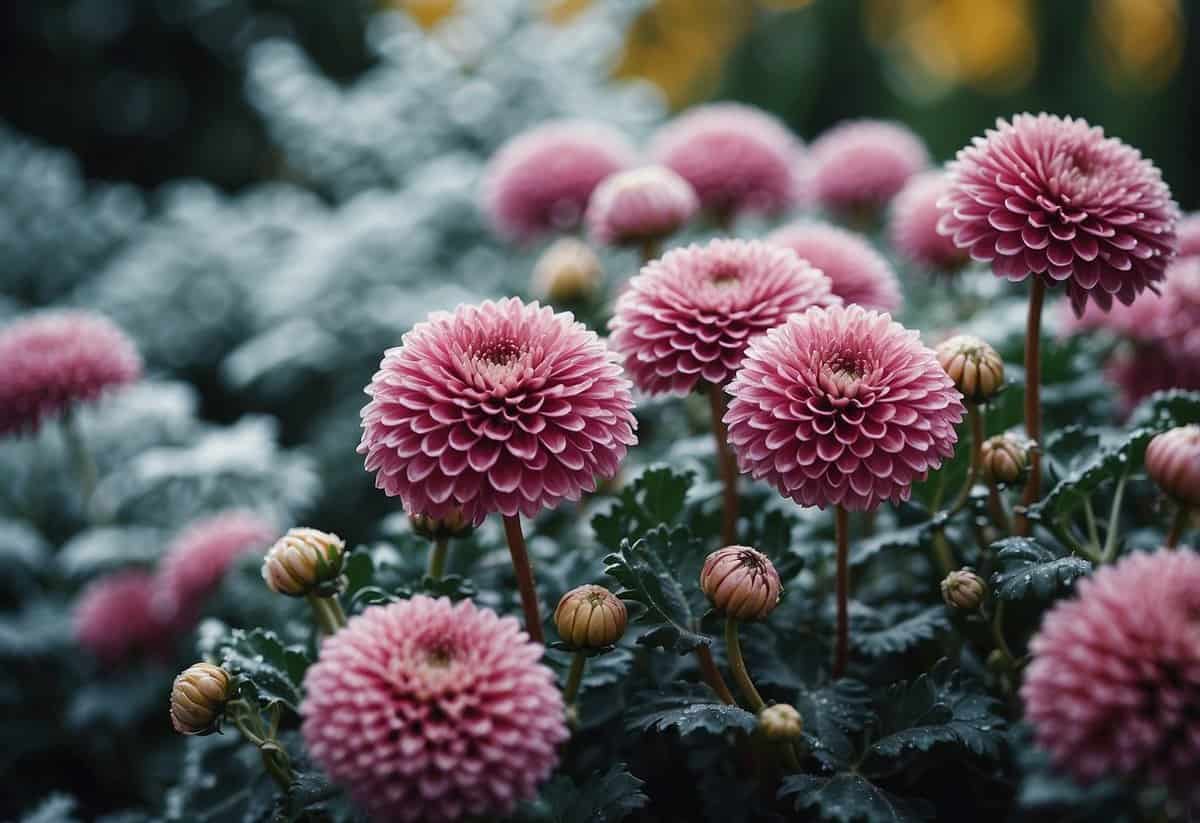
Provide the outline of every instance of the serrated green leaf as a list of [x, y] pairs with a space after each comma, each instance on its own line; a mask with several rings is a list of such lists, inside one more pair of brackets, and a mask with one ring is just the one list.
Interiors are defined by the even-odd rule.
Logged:
[[301, 646], [285, 646], [274, 632], [257, 628], [250, 631], [235, 628], [218, 647], [222, 667], [238, 679], [239, 686], [264, 709], [279, 703], [298, 713], [302, 696], [301, 685], [304, 674], [311, 661]]
[[698, 572], [703, 559], [703, 551], [698, 540], [694, 539], [686, 528], [670, 529], [660, 525], [632, 544], [627, 540], [623, 542], [619, 551], [604, 557], [605, 572], [622, 586], [617, 595], [624, 600], [640, 604], [641, 609], [632, 622], [650, 627], [637, 638], [637, 643], [685, 654], [712, 641], [699, 631], [699, 622], [706, 605], [698, 585]]
[[636, 479], [619, 492], [616, 503], [608, 513], [597, 514], [591, 521], [597, 540], [609, 550], [617, 550], [625, 539], [634, 540], [660, 524], [675, 525], [680, 522], [687, 493], [694, 479], [692, 472], [679, 472], [667, 466], [657, 465], [648, 468]]
[[817, 758], [836, 767], [842, 767], [852, 760], [855, 748], [849, 736], [860, 731], [874, 718], [869, 689], [860, 681], [844, 678], [816, 690], [799, 692], [795, 706], [804, 720], [804, 733], [810, 749]]
[[[1069, 429], [1060, 439], [1053, 437], [1047, 438], [1047, 450], [1052, 456], [1063, 443], [1071, 444], [1066, 459], [1052, 458], [1052, 464], [1065, 473], [1038, 503], [1030, 508], [1030, 515], [1035, 519], [1058, 519], [1067, 515], [1090, 500], [1104, 482], [1115, 481], [1124, 475], [1142, 468], [1146, 446], [1159, 430], [1151, 427], [1140, 427], [1115, 438], [1105, 437], [1102, 431], [1081, 432]], [[1093, 444], [1091, 448], [1080, 449], [1081, 441]]]
[[554, 823], [618, 823], [648, 802], [648, 798], [641, 790], [644, 783], [629, 772], [624, 763], [616, 763], [603, 773], [593, 773], [580, 784], [566, 776], [559, 776], [550, 781], [542, 791], [542, 800], [549, 808], [545, 819]]
[[641, 695], [632, 703], [635, 707], [627, 717], [626, 725], [629, 730], [643, 732], [654, 730], [662, 732], [674, 729], [683, 737], [698, 733], [718, 735], [731, 731], [752, 732], [757, 722], [755, 715], [741, 708], [714, 701], [708, 693], [700, 690], [689, 690], [681, 693], [650, 693]]
[[805, 775], [792, 775], [784, 779], [778, 793], [779, 797], [792, 800], [795, 810], [815, 815], [817, 819], [834, 823], [912, 823], [932, 819], [932, 810], [920, 801], [901, 798], [879, 787], [860, 775], [851, 773], [843, 773], [828, 777]]
[[849, 561], [852, 566], [859, 566], [867, 562], [881, 552], [895, 550], [919, 550], [925, 538], [933, 527], [932, 521], [925, 522], [897, 529], [888, 530], [870, 537], [855, 541], [852, 546]]
[[1131, 414], [1127, 423], [1130, 427], [1150, 427], [1160, 431], [1183, 425], [1200, 422], [1200, 392], [1174, 389], [1156, 392], [1140, 402]]
[[[898, 620], [884, 619], [878, 627], [863, 626], [861, 621], [852, 631], [852, 642], [857, 652], [867, 657], [876, 658], [907, 651], [950, 630], [951, 626], [943, 606], [938, 605], [926, 608], [906, 618]], [[894, 610], [889, 610], [885, 617], [892, 617]]]
[[1080, 577], [1090, 574], [1093, 566], [1088, 560], [1074, 556], [1059, 557], [1053, 552], [1032, 539], [1019, 537], [1002, 540], [992, 545], [999, 570], [993, 574], [990, 582], [994, 596], [1004, 600], [1018, 600], [1032, 598], [1047, 600], [1068, 589]]

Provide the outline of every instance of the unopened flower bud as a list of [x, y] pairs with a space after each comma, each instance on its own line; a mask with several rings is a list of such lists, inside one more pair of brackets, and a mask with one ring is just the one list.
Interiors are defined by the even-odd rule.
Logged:
[[554, 620], [558, 633], [565, 643], [578, 649], [597, 649], [613, 645], [624, 635], [627, 622], [627, 610], [623, 602], [605, 588], [595, 585], [584, 585], [567, 592], [560, 600], [555, 610]]
[[427, 515], [410, 515], [409, 520], [414, 532], [430, 540], [438, 540], [463, 537], [473, 532], [473, 526], [465, 517], [461, 508], [455, 508], [453, 512], [441, 518], [434, 518]]
[[700, 587], [715, 609], [736, 620], [753, 621], [765, 619], [778, 604], [782, 589], [778, 573], [768, 557], [753, 548], [734, 545], [717, 550], [707, 557], [700, 575]]
[[533, 272], [533, 292], [553, 303], [570, 303], [587, 299], [597, 291], [602, 277], [601, 263], [597, 255], [587, 244], [572, 238], [563, 238], [551, 245], [538, 260]]
[[228, 673], [220, 667], [200, 661], [186, 669], [175, 678], [170, 696], [170, 714], [172, 725], [176, 732], [187, 735], [205, 735], [216, 731], [226, 703], [231, 695], [231, 679]]
[[1150, 442], [1145, 453], [1145, 467], [1148, 475], [1161, 489], [1186, 507], [1200, 507], [1200, 425], [1188, 425], [1169, 430], [1156, 436]]
[[1027, 440], [1013, 434], [1006, 433], [988, 438], [981, 444], [980, 454], [981, 462], [980, 469], [985, 480], [989, 482], [1008, 485], [1015, 485], [1024, 481], [1028, 470], [1030, 446]]
[[291, 529], [271, 547], [265, 557], [262, 569], [262, 576], [269, 588], [278, 593], [291, 596], [302, 597], [335, 584], [341, 573], [345, 546], [344, 541], [336, 535], [309, 528], [300, 527]]
[[1001, 358], [994, 348], [979, 338], [968, 335], [957, 335], [946, 340], [936, 347], [937, 360], [968, 403], [982, 403], [994, 397], [1004, 385], [1004, 366]]
[[981, 577], [968, 567], [949, 573], [940, 585], [942, 597], [947, 606], [962, 610], [975, 610], [980, 606], [987, 594], [987, 586]]
[[758, 716], [758, 725], [766, 739], [781, 742], [797, 740], [803, 735], [803, 721], [801, 715], [793, 706], [786, 704], [774, 704], [763, 709]]

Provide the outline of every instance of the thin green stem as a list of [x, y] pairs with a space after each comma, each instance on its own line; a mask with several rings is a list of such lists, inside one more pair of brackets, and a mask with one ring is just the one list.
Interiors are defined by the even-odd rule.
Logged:
[[661, 238], [650, 238], [643, 241], [640, 246], [640, 255], [641, 263], [644, 265], [658, 258], [660, 254], [661, 242]]
[[259, 749], [263, 766], [282, 791], [289, 792], [293, 779], [290, 766], [290, 758], [275, 738], [278, 720], [278, 706], [272, 713], [270, 733], [265, 729], [257, 709], [244, 701], [236, 701], [230, 713], [236, 726], [245, 738]]
[[997, 648], [1004, 656], [1010, 668], [1015, 664], [1016, 659], [1004, 635], [1003, 625], [1004, 615], [1004, 601], [997, 598], [991, 626], [992, 635]]
[[429, 560], [428, 575], [435, 580], [440, 580], [444, 575], [448, 555], [449, 543], [449, 538], [445, 536], [440, 536], [432, 543], [430, 551]]
[[[1040, 342], [1041, 318], [1045, 292], [1045, 283], [1040, 276], [1035, 275], [1032, 280], [1029, 302], [1025, 346], [1025, 396], [1024, 411], [1026, 436], [1035, 443], [1030, 453], [1030, 470], [1022, 501], [1026, 511], [1039, 500], [1041, 483], [1042, 412], [1040, 401]], [[1018, 535], [1027, 536], [1031, 530], [1031, 523], [1024, 513], [1018, 517], [1017, 528]]]
[[836, 633], [833, 675], [835, 679], [844, 676], [847, 668], [849, 655], [849, 619], [848, 612], [850, 576], [848, 559], [849, 553], [848, 512], [839, 504], [835, 509], [836, 555]]
[[502, 518], [526, 623], [526, 629], [531, 639], [540, 644], [544, 644], [545, 639], [532, 569], [519, 517], [506, 515]]
[[576, 651], [572, 660], [563, 692], [563, 701], [568, 706], [572, 705], [576, 700], [582, 680], [586, 662], [586, 655], [581, 651]]
[[737, 541], [737, 524], [739, 503], [738, 492], [738, 472], [736, 459], [728, 444], [727, 431], [723, 418], [726, 412], [726, 404], [723, 388], [718, 385], [710, 385], [708, 390], [709, 395], [718, 468], [722, 482], [723, 496], [721, 539], [723, 546], [735, 545]]
[[1011, 524], [1005, 504], [994, 481], [989, 480], [987, 484], [988, 490], [987, 504], [989, 515], [994, 525], [1007, 535], [1011, 530]]
[[326, 599], [328, 607], [333, 616], [338, 628], [344, 628], [347, 623], [347, 617], [337, 597], [331, 596]]
[[725, 638], [731, 671], [740, 691], [750, 705], [753, 712], [757, 714], [765, 707], [765, 703], [754, 685], [747, 668], [741, 650], [738, 629], [738, 620], [728, 616], [725, 627]]
[[1084, 505], [1085, 521], [1088, 535], [1089, 547], [1098, 553], [1102, 550], [1097, 527], [1095, 514], [1090, 499], [1084, 499]]
[[945, 536], [943, 528], [936, 528], [933, 533], [933, 544], [936, 558], [944, 576], [958, 568], [958, 564], [953, 554], [953, 552]]
[[1106, 537], [1101, 559], [1102, 563], [1110, 563], [1115, 557], [1119, 541], [1118, 536], [1120, 521], [1120, 511], [1128, 475], [1123, 474], [1117, 482], [1110, 510]]
[[77, 411], [72, 408], [63, 415], [61, 428], [66, 442], [68, 451], [75, 466], [80, 485], [82, 502], [85, 511], [97, 484], [98, 473], [96, 464], [83, 435]]
[[1164, 544], [1166, 548], [1173, 549], [1177, 546], [1180, 539], [1186, 528], [1187, 522], [1190, 515], [1190, 508], [1186, 505], [1180, 504], [1173, 519]]
[[966, 505], [970, 498], [970, 494], [979, 475], [982, 458], [982, 448], [985, 432], [985, 411], [983, 406], [978, 404], [967, 404], [967, 415], [970, 419], [971, 433], [972, 440], [968, 472], [963, 486], [951, 507], [947, 512], [947, 518], [954, 516]]
[[722, 702], [727, 705], [736, 705], [736, 700], [716, 665], [709, 647], [705, 645], [698, 645], [695, 649], [695, 654], [697, 658], [702, 677]]
[[[339, 620], [338, 612], [335, 612], [331, 604], [331, 599], [314, 594], [310, 594], [306, 597], [311, 607], [316, 625], [323, 635], [332, 637], [344, 624], [344, 616]], [[340, 605], [336, 607], [340, 613]]]

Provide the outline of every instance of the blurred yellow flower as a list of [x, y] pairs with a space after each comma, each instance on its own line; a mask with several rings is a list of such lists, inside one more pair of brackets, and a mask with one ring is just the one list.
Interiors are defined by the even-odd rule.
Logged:
[[1093, 0], [1094, 9], [1092, 35], [1099, 48], [1111, 80], [1116, 86], [1134, 84], [1149, 87], [1159, 87], [1172, 77], [1180, 65], [1183, 49], [1183, 18], [1179, 0]]
[[403, 10], [413, 17], [419, 25], [426, 29], [431, 28], [453, 12], [456, 6], [456, 0], [380, 0], [380, 7]]

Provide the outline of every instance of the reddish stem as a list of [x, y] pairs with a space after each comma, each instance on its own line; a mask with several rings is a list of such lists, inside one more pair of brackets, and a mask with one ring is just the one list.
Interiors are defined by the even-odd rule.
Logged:
[[726, 705], [736, 705], [736, 701], [733, 695], [716, 665], [708, 646], [700, 645], [695, 648], [695, 652], [703, 679]]
[[722, 546], [734, 545], [737, 541], [737, 524], [739, 504], [738, 491], [738, 471], [736, 459], [728, 444], [728, 434], [723, 418], [727, 409], [722, 386], [713, 385], [708, 388], [712, 417], [712, 425], [716, 449], [716, 458], [723, 487], [723, 506], [721, 536]]
[[527, 632], [534, 641], [544, 644], [545, 639], [534, 582], [534, 577], [519, 517], [506, 515], [502, 518], [524, 613]]
[[[1025, 348], [1025, 398], [1024, 409], [1026, 434], [1033, 444], [1030, 455], [1030, 470], [1022, 502], [1026, 510], [1039, 500], [1041, 483], [1040, 459], [1041, 455], [1042, 427], [1040, 395], [1040, 338], [1041, 318], [1046, 286], [1040, 276], [1034, 275], [1029, 301]], [[1018, 517], [1016, 527], [1018, 535], [1028, 535], [1032, 529], [1028, 517], [1023, 514]]]

